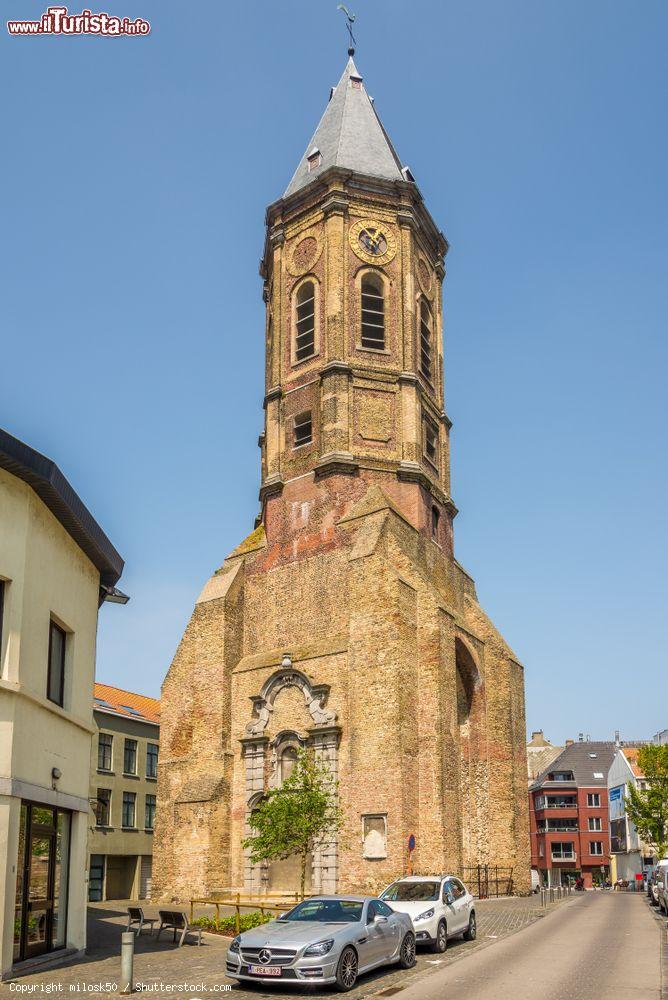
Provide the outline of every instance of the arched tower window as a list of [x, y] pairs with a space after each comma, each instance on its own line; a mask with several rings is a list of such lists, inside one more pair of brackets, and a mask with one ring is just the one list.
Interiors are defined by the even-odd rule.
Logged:
[[310, 357], [315, 353], [315, 283], [311, 280], [307, 280], [300, 285], [296, 293], [295, 314], [294, 357], [297, 363]]
[[475, 689], [480, 680], [478, 670], [472, 655], [467, 647], [458, 637], [455, 641], [456, 661], [457, 720], [460, 728], [467, 726], [472, 708]]
[[433, 356], [434, 352], [433, 347], [433, 319], [431, 310], [426, 300], [423, 297], [420, 302], [420, 344], [419, 365], [421, 374], [431, 382], [433, 378]]
[[384, 285], [380, 275], [373, 273], [368, 273], [363, 276], [361, 284], [361, 344], [362, 348], [381, 350], [385, 349], [385, 330]]

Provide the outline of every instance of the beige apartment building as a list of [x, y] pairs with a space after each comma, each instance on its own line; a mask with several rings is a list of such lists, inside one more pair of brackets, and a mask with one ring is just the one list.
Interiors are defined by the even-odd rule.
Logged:
[[54, 462], [0, 429], [0, 945], [2, 978], [84, 951], [86, 942], [86, 864], [88, 831], [93, 816], [89, 800], [89, 766], [91, 739], [94, 731], [92, 707], [98, 609], [104, 600], [127, 601], [115, 587], [123, 569], [123, 560]]
[[89, 839], [89, 878], [88, 897], [91, 902], [115, 899], [147, 899], [151, 894], [153, 835], [156, 808], [159, 740], [159, 700], [96, 682], [94, 690], [94, 719], [96, 730], [92, 748], [90, 796], [95, 816]]

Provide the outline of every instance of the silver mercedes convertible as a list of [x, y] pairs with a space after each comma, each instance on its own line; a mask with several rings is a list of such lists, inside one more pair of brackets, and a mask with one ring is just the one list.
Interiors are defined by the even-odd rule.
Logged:
[[319, 896], [305, 900], [277, 919], [233, 938], [226, 960], [226, 974], [235, 980], [283, 984], [288, 982], [334, 984], [343, 992], [353, 989], [359, 975], [384, 964], [396, 963], [407, 969], [414, 966], [416, 958], [415, 936], [411, 919], [407, 914], [396, 913], [383, 901], [370, 897]]

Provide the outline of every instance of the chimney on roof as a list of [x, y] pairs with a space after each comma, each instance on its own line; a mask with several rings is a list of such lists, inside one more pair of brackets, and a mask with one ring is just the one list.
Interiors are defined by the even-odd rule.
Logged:
[[571, 739], [567, 739], [565, 742], [565, 746], [568, 747], [574, 744], [574, 740]]
[[579, 738], [579, 742], [583, 742], [584, 740], [584, 735], [581, 731], [579, 734], [578, 740]]
[[534, 740], [540, 737], [543, 737], [543, 733], [542, 729], [537, 731], [532, 731], [532, 740]]
[[620, 733], [617, 729], [614, 734], [615, 736], [615, 742], [616, 746], [620, 746]]

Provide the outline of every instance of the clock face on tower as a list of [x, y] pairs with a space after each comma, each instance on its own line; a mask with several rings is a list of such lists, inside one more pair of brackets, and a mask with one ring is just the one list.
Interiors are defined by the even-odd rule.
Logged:
[[391, 260], [396, 254], [396, 239], [390, 227], [384, 223], [373, 220], [365, 219], [354, 224], [350, 229], [349, 240], [352, 249], [358, 257], [368, 263], [384, 264]]

